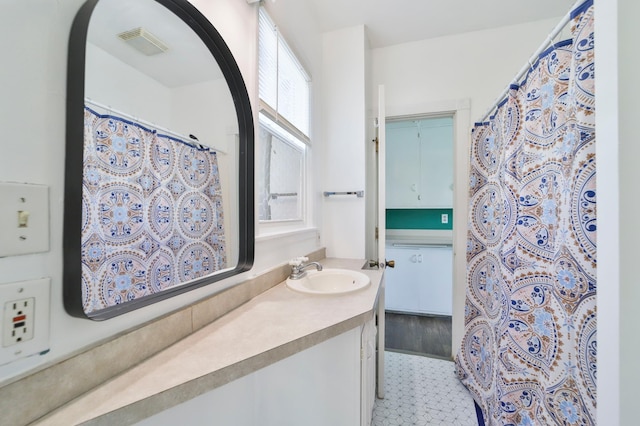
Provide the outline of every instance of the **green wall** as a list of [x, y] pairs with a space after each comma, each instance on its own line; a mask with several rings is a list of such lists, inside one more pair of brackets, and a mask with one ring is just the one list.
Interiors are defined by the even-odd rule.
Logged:
[[[418, 229], [441, 230], [452, 230], [453, 209], [386, 209], [386, 229]], [[445, 224], [441, 223], [441, 214], [448, 214], [448, 223]]]

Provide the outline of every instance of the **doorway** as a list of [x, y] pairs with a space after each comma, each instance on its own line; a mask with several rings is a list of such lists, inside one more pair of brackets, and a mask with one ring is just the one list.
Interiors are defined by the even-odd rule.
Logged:
[[451, 359], [453, 274], [453, 235], [454, 123], [453, 114], [440, 114], [421, 117], [388, 119], [386, 123], [386, 176], [385, 183], [386, 253], [388, 258], [395, 260], [395, 268], [386, 270], [386, 321], [385, 344], [389, 349], [430, 355], [447, 359]]
[[453, 215], [452, 219], [453, 235], [453, 289], [451, 323], [452, 333], [451, 338], [452, 354], [456, 353], [464, 334], [466, 274], [466, 225], [468, 218], [469, 151], [471, 124], [471, 104], [469, 99], [442, 100], [412, 104], [386, 104], [383, 97], [378, 96], [378, 103], [370, 111], [367, 135], [371, 143], [366, 150], [367, 176], [365, 193], [372, 195], [366, 197], [366, 255], [368, 259], [393, 260], [379, 251], [381, 245], [384, 249], [385, 244], [377, 244], [386, 238], [386, 228], [380, 217], [380, 207], [384, 207], [380, 195], [381, 191], [379, 186], [385, 183], [378, 183], [378, 151], [386, 152], [385, 136], [378, 144], [378, 135], [385, 120], [406, 119], [448, 115], [453, 116], [454, 128], [454, 147]]

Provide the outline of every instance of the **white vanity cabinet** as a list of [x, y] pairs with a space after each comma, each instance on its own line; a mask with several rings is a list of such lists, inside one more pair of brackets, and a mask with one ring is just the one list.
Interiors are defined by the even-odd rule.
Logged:
[[[371, 279], [370, 286], [355, 292], [333, 297], [319, 297], [294, 291], [283, 282], [278, 283], [160, 352], [112, 378], [91, 392], [87, 392], [37, 421], [37, 425], [84, 424], [134, 424], [158, 426], [179, 424], [200, 425], [264, 426], [303, 425], [369, 426], [375, 390], [382, 396], [384, 387], [376, 388], [385, 378], [380, 362], [384, 357], [384, 279], [382, 270], [361, 270], [364, 259], [323, 258], [320, 262], [324, 267], [359, 271]], [[212, 306], [207, 302], [190, 308], [188, 318], [199, 317]]]
[[362, 326], [361, 337], [361, 413], [360, 426], [370, 426], [372, 421], [373, 408], [376, 396], [376, 369], [377, 365], [376, 354], [376, 347], [377, 329], [374, 318]]
[[375, 393], [375, 321], [371, 320], [362, 326], [353, 329], [252, 373], [139, 422], [138, 426], [170, 426], [178, 424], [236, 426], [280, 426], [284, 425], [339, 426], [370, 425]]
[[386, 301], [385, 309], [391, 311], [426, 314], [452, 315], [452, 285], [453, 263], [452, 247], [448, 245], [440, 245], [391, 243], [386, 246], [386, 258], [395, 260], [395, 268], [386, 268], [385, 273], [386, 288], [385, 297]]

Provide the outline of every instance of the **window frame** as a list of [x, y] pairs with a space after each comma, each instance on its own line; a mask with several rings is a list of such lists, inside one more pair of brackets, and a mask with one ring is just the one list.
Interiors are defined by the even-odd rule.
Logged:
[[[307, 152], [310, 147], [296, 136], [292, 134], [280, 125], [271, 120], [267, 115], [260, 111], [258, 122], [258, 143], [261, 144], [261, 142], [262, 127], [273, 136], [294, 149], [299, 151], [301, 156], [300, 161], [300, 177], [298, 197], [299, 207], [299, 213], [298, 217], [285, 219], [260, 219], [260, 211], [256, 215], [261, 226], [268, 224], [275, 224], [296, 223], [305, 222], [307, 207], [306, 209], [307, 191], [306, 183], [307, 181]], [[260, 207], [260, 201], [259, 199], [256, 206]], [[258, 151], [263, 152], [262, 145]]]
[[[258, 14], [258, 50], [257, 54], [258, 58], [257, 62], [258, 68], [258, 88], [259, 110], [269, 117], [273, 121], [281, 126], [304, 142], [310, 145], [311, 121], [311, 77], [298, 58], [294, 51], [280, 32], [264, 6], [260, 6]], [[307, 97], [305, 105], [299, 104], [297, 108], [303, 108], [307, 114], [307, 123], [306, 121], [307, 132], [303, 129], [297, 126], [280, 109], [280, 62], [279, 57], [283, 51], [301, 74], [299, 76], [306, 80]], [[260, 39], [260, 35], [264, 30], [260, 27], [263, 23], [269, 26], [273, 32], [275, 37], [275, 68], [266, 69], [261, 67], [260, 54], [262, 43]], [[266, 99], [262, 98], [261, 82], [267, 80], [260, 77], [265, 74], [260, 71], [275, 71], [276, 75], [269, 78], [269, 82], [275, 82], [275, 105], [273, 105]]]
[[[291, 144], [290, 139], [298, 141], [292, 144], [299, 144], [303, 147], [301, 162], [301, 180], [300, 184], [301, 192], [299, 196], [300, 210], [300, 217], [288, 219], [270, 220], [260, 220], [260, 211], [256, 211], [258, 236], [263, 236], [285, 233], [305, 229], [309, 227], [310, 216], [309, 177], [311, 150], [311, 139], [312, 127], [311, 122], [312, 84], [310, 75], [303, 66], [295, 53], [279, 31], [277, 26], [264, 6], [260, 6], [258, 14], [258, 44], [257, 57], [258, 79], [257, 77], [259, 109], [256, 133], [258, 137], [256, 143], [261, 144], [259, 136], [261, 132], [261, 126], [269, 129], [275, 126], [277, 130], [275, 136]], [[276, 106], [271, 105], [261, 97], [261, 77], [260, 54], [261, 45], [260, 34], [264, 30], [260, 27], [265, 21], [274, 32], [277, 45], [276, 52], [276, 65], [278, 56], [284, 46], [287, 55], [290, 55], [307, 84], [307, 91], [306, 106], [308, 135], [297, 127], [277, 110], [277, 105], [280, 94], [278, 82], [279, 78], [277, 65], [275, 78], [276, 84]], [[256, 168], [256, 175], [259, 180], [263, 177], [262, 162], [257, 162], [260, 168]], [[260, 209], [262, 200], [256, 199], [256, 208]], [[270, 76], [270, 83], [274, 82], [274, 77]], [[261, 146], [255, 151], [262, 152]], [[282, 134], [288, 135], [282, 138]]]

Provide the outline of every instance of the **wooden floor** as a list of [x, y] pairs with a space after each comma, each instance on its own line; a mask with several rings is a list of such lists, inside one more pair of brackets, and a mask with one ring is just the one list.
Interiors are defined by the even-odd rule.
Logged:
[[451, 360], [452, 356], [451, 340], [452, 336], [450, 316], [433, 316], [386, 312], [385, 319], [386, 330], [385, 335], [385, 347], [389, 350], [394, 350], [403, 352], [427, 355], [444, 359]]

